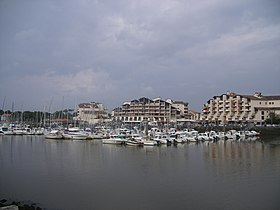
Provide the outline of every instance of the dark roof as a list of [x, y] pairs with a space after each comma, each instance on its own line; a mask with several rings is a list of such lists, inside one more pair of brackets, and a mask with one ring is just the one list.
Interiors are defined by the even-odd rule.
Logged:
[[249, 98], [255, 100], [280, 100], [280, 95], [270, 96], [265, 96], [257, 97], [253, 95], [239, 95], [246, 98]]
[[187, 106], [188, 104], [188, 102], [179, 101], [175, 101], [172, 103], [178, 104], [182, 104]]
[[280, 108], [278, 107], [255, 107], [256, 110], [280, 110]]
[[273, 96], [264, 96], [262, 97], [266, 100], [280, 100], [280, 95], [277, 95]]
[[81, 108], [89, 108], [93, 107], [94, 108], [98, 108], [98, 104], [94, 102], [90, 102], [92, 103], [82, 103], [78, 105], [80, 109]]

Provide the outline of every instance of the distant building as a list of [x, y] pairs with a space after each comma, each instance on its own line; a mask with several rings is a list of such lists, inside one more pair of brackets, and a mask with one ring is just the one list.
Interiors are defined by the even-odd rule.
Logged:
[[189, 119], [194, 122], [199, 122], [200, 121], [201, 113], [193, 110], [189, 110]]
[[78, 105], [77, 118], [76, 116], [74, 120], [76, 120], [86, 122], [90, 124], [102, 123], [109, 119], [109, 116], [107, 111], [105, 107], [102, 103], [91, 102], [89, 103], [82, 103]]
[[11, 122], [12, 120], [12, 114], [3, 113], [0, 117], [0, 121], [3, 122]]
[[112, 112], [112, 116], [115, 121], [119, 121], [127, 123], [138, 123], [146, 121], [153, 122], [165, 123], [170, 122], [176, 122], [180, 119], [186, 119], [188, 116], [188, 103], [184, 102], [176, 101], [170, 100], [172, 99], [163, 100], [160, 98], [150, 99], [143, 97], [142, 98], [128, 102], [124, 102], [122, 106], [114, 109]]
[[203, 107], [202, 120], [205, 122], [219, 123], [240, 122], [250, 122], [258, 124], [262, 124], [265, 120], [269, 118], [270, 113], [274, 113], [280, 116], [280, 95], [276, 96], [263, 96], [261, 93], [257, 92], [253, 95], [245, 95], [237, 94], [233, 92], [228, 92], [219, 96], [215, 96], [207, 101], [207, 102]]

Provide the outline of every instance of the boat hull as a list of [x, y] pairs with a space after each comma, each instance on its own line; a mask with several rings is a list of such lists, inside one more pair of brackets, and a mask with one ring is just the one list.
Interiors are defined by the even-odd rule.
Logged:
[[123, 144], [124, 141], [120, 139], [103, 139], [102, 142], [104, 144], [112, 144], [119, 145]]

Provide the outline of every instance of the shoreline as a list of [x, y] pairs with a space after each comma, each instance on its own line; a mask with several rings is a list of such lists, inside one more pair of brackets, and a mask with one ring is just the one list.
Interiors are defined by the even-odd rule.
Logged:
[[[3, 206], [4, 207], [8, 208], [7, 207], [11, 206], [12, 207], [7, 209], [11, 210], [10, 209], [29, 210], [43, 210], [43, 208], [38, 206], [38, 204], [31, 201], [15, 201], [8, 199], [10, 200], [5, 199], [1, 199], [0, 202], [0, 208], [1, 210]], [[17, 207], [19, 208], [16, 208]], [[3, 208], [4, 209], [6, 208]]]

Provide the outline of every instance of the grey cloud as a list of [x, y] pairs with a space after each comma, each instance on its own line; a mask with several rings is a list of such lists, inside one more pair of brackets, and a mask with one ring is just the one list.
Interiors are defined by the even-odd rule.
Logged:
[[[168, 98], [184, 99], [190, 102], [190, 106], [200, 110], [202, 104], [212, 96], [229, 90], [250, 93], [255, 89], [263, 90], [264, 94], [279, 94], [279, 86], [275, 79], [280, 76], [279, 66], [280, 38], [280, 9], [278, 1], [253, 0], [245, 1], [225, 1], [221, 0], [203, 1], [188, 0], [138, 1], [125, 0], [119, 1], [104, 0], [100, 1], [7, 1], [3, 0], [0, 4], [0, 40], [1, 44], [0, 57], [1, 90], [0, 97], [23, 98], [24, 93], [18, 94], [16, 89], [4, 87], [24, 77], [24, 83], [20, 83], [21, 89], [28, 92], [32, 89], [32, 96], [28, 96], [25, 103], [36, 103], [38, 96], [44, 101], [48, 101], [51, 95], [56, 95], [58, 98], [68, 94], [70, 98], [78, 98], [89, 101], [96, 100], [106, 103], [111, 108], [125, 101], [142, 96], [153, 97], [160, 96]], [[57, 85], [53, 88], [50, 84], [55, 80]], [[69, 100], [69, 104], [73, 104], [73, 99]], [[31, 82], [36, 79], [41, 82]]]

